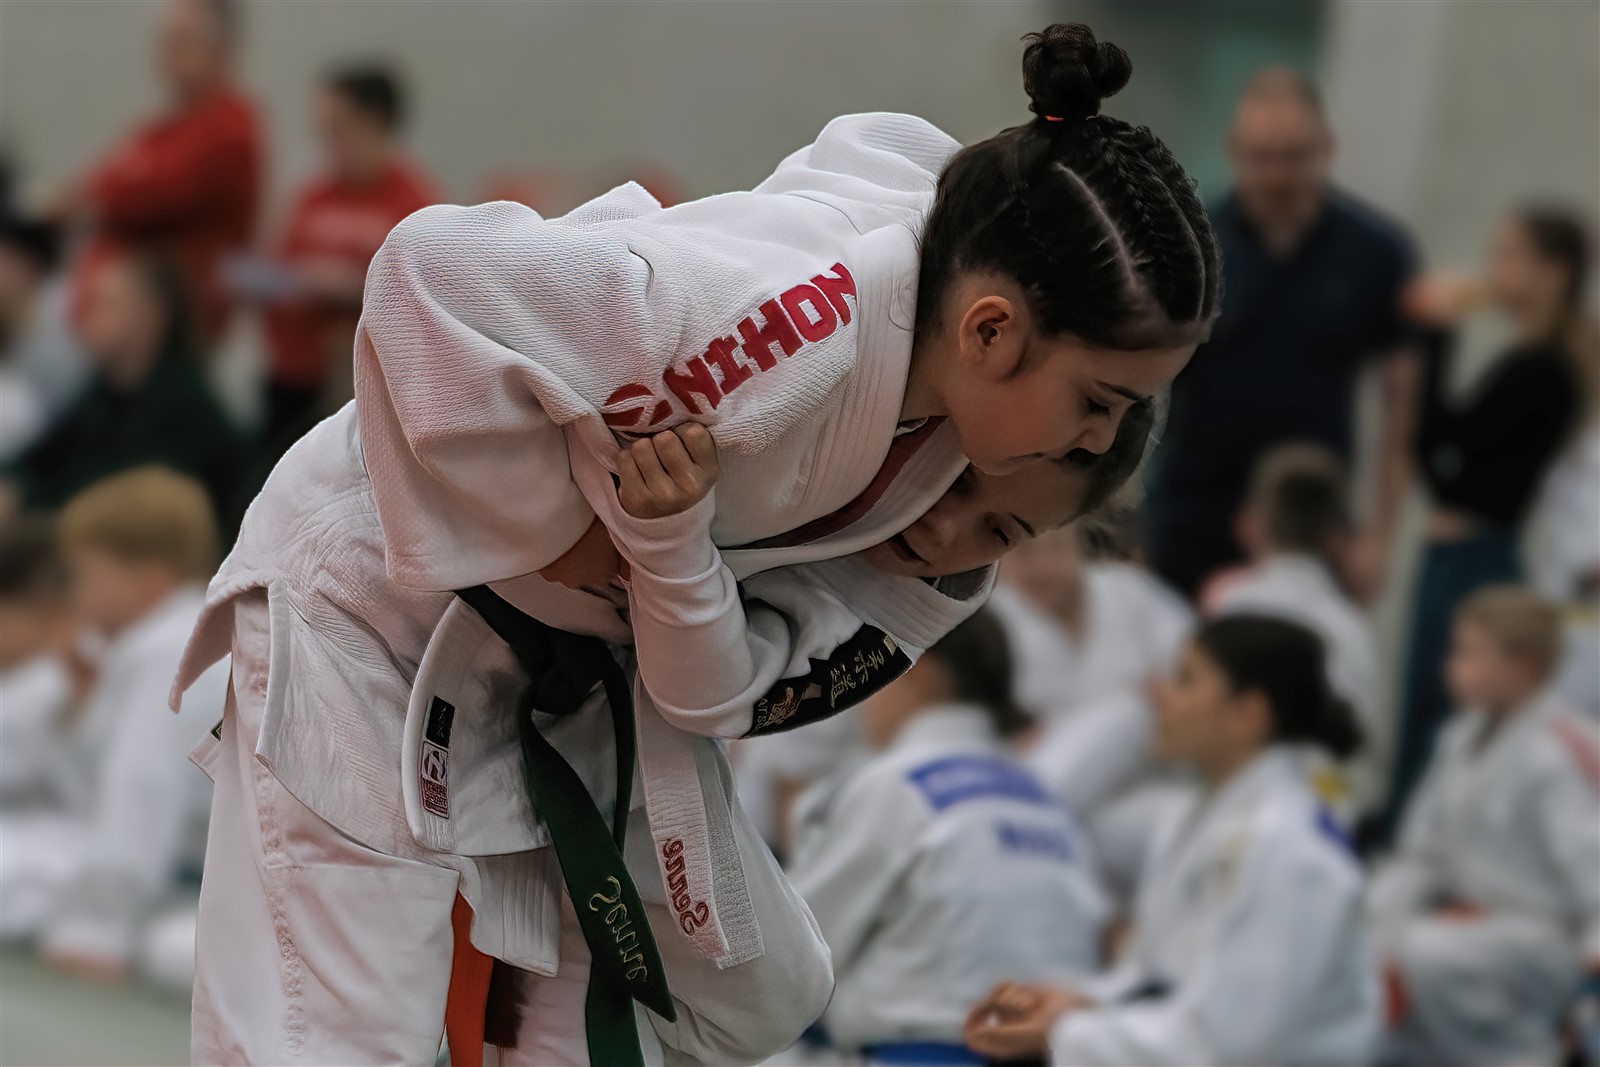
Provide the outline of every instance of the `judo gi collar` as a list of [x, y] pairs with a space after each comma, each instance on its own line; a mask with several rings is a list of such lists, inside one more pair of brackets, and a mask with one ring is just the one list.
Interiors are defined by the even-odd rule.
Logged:
[[[611, 1067], [642, 1067], [643, 1060], [632, 1003], [636, 1000], [671, 1022], [676, 1017], [662, 961], [637, 890], [622, 858], [635, 760], [634, 714], [627, 680], [602, 641], [554, 629], [518, 611], [485, 586], [464, 589], [457, 593], [508, 645], [533, 682], [514, 708], [521, 735], [527, 792], [549, 830], [561, 871], [591, 955], [591, 974], [585, 1002], [585, 1020], [590, 1062]], [[617, 792], [610, 831], [578, 774], [541, 733], [533, 712], [572, 713], [597, 683], [604, 688], [616, 735]]]

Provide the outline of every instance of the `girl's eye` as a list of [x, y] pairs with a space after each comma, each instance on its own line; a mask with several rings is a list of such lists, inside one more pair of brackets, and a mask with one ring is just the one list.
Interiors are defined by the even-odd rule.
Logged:
[[1005, 547], [1010, 547], [1011, 543], [1011, 539], [1000, 525], [995, 524], [990, 527], [992, 535]]
[[1111, 411], [1110, 407], [1092, 398], [1085, 397], [1086, 409], [1091, 416], [1100, 417], [1108, 416]]

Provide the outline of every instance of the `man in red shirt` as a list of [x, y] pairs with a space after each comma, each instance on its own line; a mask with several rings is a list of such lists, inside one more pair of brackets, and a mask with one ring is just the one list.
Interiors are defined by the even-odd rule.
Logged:
[[297, 193], [273, 252], [279, 275], [271, 289], [265, 321], [270, 349], [268, 392], [268, 439], [301, 422], [324, 401], [334, 404], [348, 397], [354, 335], [367, 266], [393, 227], [411, 213], [438, 200], [432, 182], [402, 155], [395, 139], [404, 106], [397, 79], [382, 67], [355, 67], [336, 70], [325, 79], [314, 103], [314, 121], [325, 158], [325, 171], [308, 180]]
[[171, 0], [163, 16], [157, 63], [170, 100], [166, 112], [135, 129], [65, 195], [61, 208], [66, 220], [88, 227], [89, 241], [77, 263], [76, 292], [84, 292], [89, 275], [122, 251], [168, 257], [180, 270], [194, 310], [203, 348], [218, 338], [226, 324], [228, 305], [217, 272], [222, 259], [250, 244], [259, 205], [262, 159], [256, 109], [233, 82], [237, 18], [232, 0]]

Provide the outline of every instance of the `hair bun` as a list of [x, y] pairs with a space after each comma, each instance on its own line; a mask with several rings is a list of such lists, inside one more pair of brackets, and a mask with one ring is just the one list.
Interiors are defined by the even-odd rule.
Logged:
[[1080, 23], [1059, 23], [1024, 38], [1027, 43], [1023, 59], [1024, 87], [1031, 100], [1030, 109], [1038, 116], [1052, 120], [1083, 120], [1099, 114], [1104, 99], [1115, 94], [1127, 84], [1132, 72], [1131, 60], [1123, 49], [1108, 42], [1098, 42], [1089, 27]]

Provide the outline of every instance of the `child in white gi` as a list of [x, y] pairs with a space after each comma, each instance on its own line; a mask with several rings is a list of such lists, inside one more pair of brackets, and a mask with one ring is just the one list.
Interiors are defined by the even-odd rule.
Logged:
[[1460, 709], [1447, 727], [1404, 822], [1400, 845], [1373, 882], [1372, 916], [1389, 983], [1390, 1059], [1417, 1064], [1552, 1064], [1560, 1062], [1558, 1023], [1575, 999], [1585, 970], [1600, 974], [1600, 746], [1591, 723], [1570, 711], [1548, 685], [1561, 640], [1558, 611], [1529, 589], [1496, 585], [1475, 593], [1457, 611], [1447, 681]]
[[[1248, 565], [1213, 578], [1202, 596], [1202, 610], [1214, 616], [1242, 612], [1285, 618], [1309, 627], [1322, 638], [1328, 651], [1330, 683], [1352, 706], [1369, 738], [1375, 731], [1378, 678], [1377, 655], [1368, 617], [1340, 588], [1337, 568], [1351, 533], [1346, 478], [1337, 457], [1320, 445], [1300, 443], [1278, 446], [1262, 458], [1255, 471], [1249, 496], [1238, 520], [1239, 538], [1250, 558]], [[1361, 808], [1373, 801], [1381, 771], [1368, 759], [1346, 769], [1322, 761], [1314, 770], [1319, 793], [1348, 826]]]
[[[458, 774], [468, 731], [448, 747], [420, 734], [444, 674], [464, 701], [494, 682], [513, 698], [527, 685], [449, 667], [470, 660], [488, 632], [454, 593], [484, 588], [553, 628], [633, 645], [651, 705], [641, 724], [693, 735], [737, 736], [807, 722], [854, 700], [849, 672], [819, 700], [815, 673], [843, 648], [883, 681], [882, 658], [923, 649], [976, 602], [952, 611], [917, 579], [893, 579], [839, 559], [891, 536], [933, 504], [969, 461], [996, 474], [1036, 456], [1105, 451], [1125, 410], [1170, 382], [1209, 326], [1217, 296], [1216, 246], [1189, 178], [1150, 133], [1097, 114], [1130, 73], [1126, 56], [1079, 26], [1056, 26], [1031, 41], [1024, 65], [1037, 120], [964, 150], [919, 119], [878, 114], [837, 120], [756, 189], [665, 209], [629, 185], [553, 221], [511, 204], [424, 209], [396, 228], [370, 268], [356, 350], [356, 401], [290, 450], [247, 515], [236, 549], [215, 581], [178, 684], [232, 648], [236, 678], [219, 750], [202, 756], [219, 777], [207, 880], [202, 905], [193, 1052], [198, 1059], [408, 1061], [429, 1057], [437, 1034], [457, 891], [471, 907], [473, 944], [527, 970], [555, 971], [559, 923], [523, 903], [551, 882], [549, 813], [529, 809], [515, 747], [486, 774]], [[776, 888], [761, 899], [751, 891], [716, 894], [712, 915], [774, 908], [764, 920], [699, 926], [681, 937], [718, 961], [674, 1028], [659, 1011], [649, 1023], [674, 1050], [721, 1060], [753, 1058], [816, 999], [826, 960], [797, 941], [792, 960], [767, 960], [768, 932], [807, 925]], [[657, 521], [629, 516], [613, 492], [619, 441], [687, 423], [710, 425], [723, 458], [716, 500]], [[664, 784], [645, 764], [673, 748], [683, 805], [650, 805], [660, 879], [687, 878], [709, 902], [711, 854], [723, 876], [767, 861], [738, 847], [709, 848], [676, 874], [664, 818], [744, 819], [717, 798], [723, 754], [661, 732], [641, 749], [646, 795]], [[599, 809], [628, 789], [609, 759], [608, 702], [593, 700], [548, 729]], [[577, 588], [611, 579], [580, 562], [614, 534], [631, 569], [628, 619]], [[733, 1027], [696, 1021], [761, 989], [784, 1009]], [[405, 969], [395, 965], [395, 928], [412, 930]], [[293, 817], [302, 832], [280, 838], [272, 828]]]
[[810, 907], [833, 954], [837, 988], [821, 1024], [835, 1047], [881, 1063], [978, 1063], [961, 1044], [962, 1024], [970, 1004], [1004, 978], [1061, 983], [1078, 982], [1098, 969], [1102, 925], [1108, 914], [1087, 842], [1066, 812], [1007, 751], [1004, 739], [1028, 723], [1010, 700], [1011, 667], [1002, 627], [982, 610], [928, 651], [912, 670], [864, 705], [862, 722], [876, 755], [862, 767], [821, 784], [799, 801], [791, 879]]
[[[184, 881], [198, 873], [210, 790], [183, 758], [214, 721], [228, 677], [223, 664], [209, 672], [189, 694], [179, 716], [166, 710], [170, 680], [202, 602], [200, 582], [216, 563], [216, 530], [208, 495], [196, 481], [161, 468], [141, 468], [95, 483], [68, 502], [59, 524], [61, 548], [70, 573], [71, 600], [76, 620], [104, 643], [85, 693], [72, 711], [67, 756], [60, 778], [72, 794], [67, 811], [38, 846], [67, 864], [38, 934], [43, 955], [58, 966], [104, 978], [125, 976], [142, 966], [150, 924], [185, 900]], [[20, 859], [21, 842], [7, 840], [7, 860]]]
[[1185, 652], [1176, 678], [1159, 690], [1158, 733], [1161, 754], [1194, 770], [1201, 784], [1157, 836], [1136, 905], [1132, 937], [1115, 969], [1078, 987], [1002, 984], [972, 1010], [964, 1035], [970, 1048], [996, 1060], [1047, 1055], [1051, 1063], [1084, 1067], [1136, 1064], [1366, 1064], [1380, 1027], [1379, 982], [1365, 938], [1360, 865], [1306, 785], [1288, 746], [1314, 743], [1344, 755], [1359, 742], [1358, 727], [1346, 704], [1328, 688], [1321, 642], [1311, 631], [1283, 620], [1237, 614], [1203, 625]]

